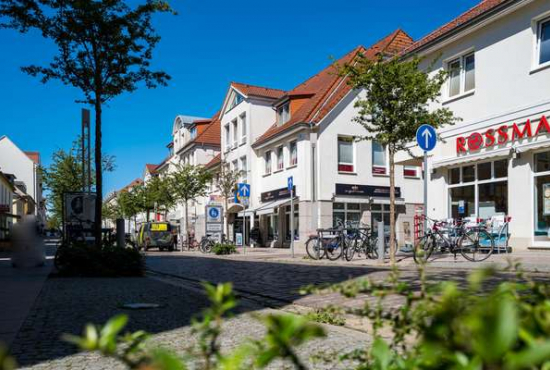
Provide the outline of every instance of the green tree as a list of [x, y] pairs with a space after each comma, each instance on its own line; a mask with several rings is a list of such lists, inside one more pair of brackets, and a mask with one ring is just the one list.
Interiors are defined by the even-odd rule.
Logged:
[[423, 124], [429, 123], [436, 128], [453, 124], [458, 120], [448, 108], [431, 109], [434, 103], [438, 103], [442, 87], [446, 80], [447, 74], [444, 70], [430, 76], [430, 70], [426, 71], [419, 68], [422, 60], [416, 57], [409, 60], [401, 60], [396, 57], [381, 54], [374, 61], [360, 54], [354, 62], [341, 67], [341, 74], [348, 77], [348, 83], [355, 89], [365, 92], [365, 98], [361, 98], [354, 104], [358, 111], [358, 115], [354, 120], [364, 127], [367, 133], [358, 140], [373, 140], [387, 148], [389, 156], [390, 184], [390, 254], [391, 262], [395, 263], [396, 246], [395, 241], [395, 154], [400, 151], [409, 150], [408, 146], [415, 138], [417, 129]]
[[[0, 27], [9, 27], [24, 33], [31, 29], [35, 29], [56, 45], [58, 51], [51, 62], [45, 66], [32, 65], [22, 68], [23, 72], [33, 76], [39, 76], [44, 84], [53, 79], [77, 88], [82, 92], [84, 98], [80, 102], [93, 106], [95, 111], [95, 179], [97, 199], [103, 199], [102, 187], [103, 183], [101, 162], [102, 156], [102, 110], [105, 103], [126, 92], [136, 91], [139, 83], [144, 82], [149, 89], [166, 84], [170, 77], [164, 72], [150, 70], [153, 49], [160, 38], [155, 32], [151, 20], [154, 13], [172, 11], [168, 3], [162, 0], [147, 0], [144, 4], [131, 8], [122, 0], [90, 1], [56, 0], [0, 0], [0, 17], [5, 19]], [[99, 244], [101, 238], [102, 202], [96, 202], [95, 219], [95, 237]]]
[[67, 192], [77, 192], [82, 190], [82, 162], [78, 154], [78, 139], [70, 150], [59, 149], [52, 154], [52, 163], [47, 167], [41, 168], [45, 190], [49, 192], [47, 198], [49, 214], [49, 224], [58, 228], [61, 226], [63, 213], [63, 194]]
[[172, 195], [175, 202], [181, 201], [184, 203], [185, 213], [185, 221], [186, 239], [189, 243], [189, 228], [188, 205], [189, 200], [195, 199], [202, 196], [206, 196], [208, 185], [211, 179], [211, 175], [203, 166], [195, 166], [187, 164], [184, 165], [178, 164], [175, 171], [169, 175], [170, 187], [170, 192]]
[[175, 201], [170, 187], [171, 186], [171, 182], [169, 177], [163, 177], [156, 175], [149, 180], [145, 186], [145, 189], [147, 193], [146, 199], [148, 200], [151, 210], [155, 209], [164, 211], [166, 216], [168, 210], [175, 205]]
[[222, 162], [220, 168], [220, 172], [216, 182], [216, 186], [221, 195], [224, 199], [224, 231], [227, 236], [228, 234], [228, 217], [227, 212], [229, 199], [233, 198], [235, 192], [237, 188], [238, 183], [244, 171], [238, 170], [231, 170], [226, 162]]
[[137, 221], [136, 220], [137, 215], [140, 211], [140, 206], [138, 202], [137, 195], [133, 187], [132, 189], [124, 190], [117, 193], [117, 203], [120, 207], [123, 218], [126, 218], [130, 221], [133, 217], [135, 230]]

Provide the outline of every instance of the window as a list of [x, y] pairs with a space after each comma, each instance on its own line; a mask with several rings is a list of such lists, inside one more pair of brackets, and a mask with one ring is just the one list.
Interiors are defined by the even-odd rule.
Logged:
[[353, 139], [349, 137], [338, 137], [338, 171], [341, 172], [350, 172], [350, 173], [354, 172], [354, 158]]
[[224, 128], [225, 130], [225, 144], [226, 150], [229, 150], [231, 148], [231, 144], [230, 137], [231, 139], [230, 132], [230, 127], [228, 123]]
[[240, 116], [241, 124], [241, 143], [246, 143], [247, 132], [246, 121], [246, 114], [244, 113]]
[[417, 178], [419, 177], [420, 169], [418, 166], [404, 166], [403, 168], [403, 172], [405, 177], [412, 177]]
[[447, 70], [449, 75], [448, 88], [448, 96], [451, 97], [459, 95], [459, 94], [471, 91], [475, 89], [475, 53], [471, 53], [447, 62]]
[[228, 108], [227, 111], [229, 111], [231, 110], [238, 105], [244, 100], [244, 98], [234, 90], [231, 93], [229, 100], [231, 102], [228, 104]]
[[272, 169], [271, 160], [271, 151], [267, 151], [264, 156], [265, 166], [265, 174], [270, 174]]
[[337, 227], [341, 225], [346, 225], [349, 223], [355, 226], [359, 226], [362, 214], [361, 205], [356, 203], [333, 203], [333, 227]]
[[534, 190], [535, 200], [534, 235], [536, 241], [548, 241], [550, 233], [550, 152], [534, 153]]
[[[378, 222], [384, 222], [384, 233], [389, 236], [390, 228], [390, 204], [371, 204], [371, 228], [373, 231], [374, 235], [378, 235]], [[394, 216], [397, 217], [397, 214]]]
[[384, 175], [387, 174], [386, 148], [378, 142], [372, 141], [372, 170], [373, 174], [380, 174]]
[[195, 127], [191, 128], [190, 133], [191, 139], [194, 139], [197, 135], [197, 129], [198, 128]]
[[297, 151], [297, 144], [294, 140], [294, 142], [291, 142], [289, 146], [290, 158], [290, 166], [296, 166], [298, 162]]
[[537, 42], [538, 50], [539, 64], [544, 64], [550, 62], [550, 18], [540, 21], [538, 28], [538, 38]]
[[232, 163], [232, 167], [233, 171], [239, 171], [239, 164], [238, 160], [234, 160]]
[[471, 217], [479, 217], [485, 219], [498, 215], [503, 216], [507, 214], [507, 202], [508, 186], [507, 182], [508, 164], [508, 160], [504, 159], [491, 162], [487, 162], [450, 169], [449, 174], [450, 217], [456, 218]]
[[238, 123], [237, 119], [236, 119], [232, 121], [233, 131], [233, 147], [237, 147], [238, 145], [238, 134], [239, 136], [238, 129]]
[[289, 121], [290, 119], [290, 103], [285, 103], [285, 104], [277, 109], [277, 121], [279, 125], [281, 125]]
[[241, 164], [241, 168], [240, 166], [242, 173], [241, 178], [242, 182], [247, 182], [247, 161], [246, 156], [242, 156], [240, 160]]
[[279, 147], [277, 150], [277, 170], [281, 170], [284, 169], [284, 156], [283, 147]]
[[[299, 240], [299, 206], [298, 204], [294, 204], [294, 219], [293, 217], [294, 225], [294, 238], [295, 240]], [[286, 225], [287, 225], [286, 230], [286, 236], [285, 240], [290, 242], [291, 236], [291, 229], [290, 225], [291, 223], [290, 219], [291, 209], [290, 205], [285, 207]]]

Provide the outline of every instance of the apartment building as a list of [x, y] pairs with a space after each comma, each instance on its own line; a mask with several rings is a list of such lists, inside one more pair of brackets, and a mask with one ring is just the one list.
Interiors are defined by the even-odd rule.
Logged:
[[[463, 121], [454, 126], [443, 128], [438, 132], [445, 141], [438, 144], [429, 159], [429, 216], [435, 218], [461, 217], [498, 218], [510, 217], [511, 247], [518, 249], [550, 247], [550, 14], [550, 0], [485, 0], [455, 19], [411, 45], [405, 52], [405, 57], [416, 55], [424, 57], [426, 65], [436, 59], [434, 74], [443, 69], [449, 73], [448, 83], [443, 87], [441, 106], [450, 108]], [[401, 163], [411, 163], [415, 161], [402, 153]]]

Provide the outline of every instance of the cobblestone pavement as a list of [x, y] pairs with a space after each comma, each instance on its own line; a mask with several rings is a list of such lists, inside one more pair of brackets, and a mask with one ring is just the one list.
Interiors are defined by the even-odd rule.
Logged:
[[[23, 369], [118, 369], [122, 367], [110, 359], [100, 358], [96, 355], [77, 353], [72, 345], [58, 340], [63, 333], [80, 334], [84, 325], [89, 322], [103, 323], [109, 318], [121, 312], [127, 312], [119, 307], [121, 303], [134, 302], [145, 302], [160, 303], [164, 306], [160, 309], [128, 312], [130, 316], [129, 330], [145, 330], [153, 334], [150, 345], [155, 346], [162, 345], [181, 353], [182, 349], [194, 342], [189, 328], [190, 318], [207, 305], [206, 297], [195, 289], [189, 289], [179, 286], [176, 281], [170, 284], [151, 278], [96, 279], [51, 278], [46, 283], [30, 314], [24, 323], [12, 346], [12, 352]], [[252, 314], [267, 313], [272, 311], [245, 299], [241, 304], [236, 316], [225, 324], [224, 333], [222, 337], [222, 347], [226, 350], [233, 348], [248, 338], [260, 339], [264, 331]], [[365, 334], [343, 328], [327, 326], [329, 334], [326, 340], [311, 342], [300, 350], [300, 355], [304, 360], [321, 351], [325, 353], [332, 351], [350, 350], [368, 344], [368, 338]], [[322, 369], [334, 367], [321, 363], [312, 363], [311, 368]], [[281, 368], [283, 364], [277, 364], [272, 368]]]

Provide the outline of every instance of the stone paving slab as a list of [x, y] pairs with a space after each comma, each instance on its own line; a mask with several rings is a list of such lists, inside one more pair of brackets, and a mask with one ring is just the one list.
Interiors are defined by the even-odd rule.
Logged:
[[[183, 348], [188, 347], [195, 340], [190, 333], [190, 318], [204, 308], [208, 303], [205, 296], [195, 290], [172, 284], [165, 284], [156, 279], [146, 278], [100, 279], [51, 278], [46, 283], [29, 316], [23, 326], [13, 345], [13, 354], [24, 369], [122, 369], [123, 367], [109, 359], [100, 358], [96, 355], [77, 353], [72, 345], [59, 341], [59, 337], [64, 333], [79, 334], [87, 322], [101, 323], [118, 313], [127, 312], [118, 306], [125, 302], [151, 302], [164, 304], [160, 309], [130, 312], [129, 330], [145, 330], [153, 334], [149, 346], [165, 346], [183, 355]], [[264, 334], [264, 328], [253, 315], [278, 312], [245, 300], [240, 305], [234, 318], [225, 323], [221, 341], [223, 350], [230, 350], [249, 338], [258, 339]], [[340, 352], [367, 345], [369, 341], [368, 335], [343, 328], [327, 326], [329, 334], [328, 339], [311, 342], [300, 350], [300, 356], [305, 360], [318, 353]], [[310, 363], [310, 369], [332, 369], [332, 365], [320, 363]], [[282, 363], [270, 367], [274, 369], [284, 368]], [[347, 368], [344, 364], [339, 368]]]

